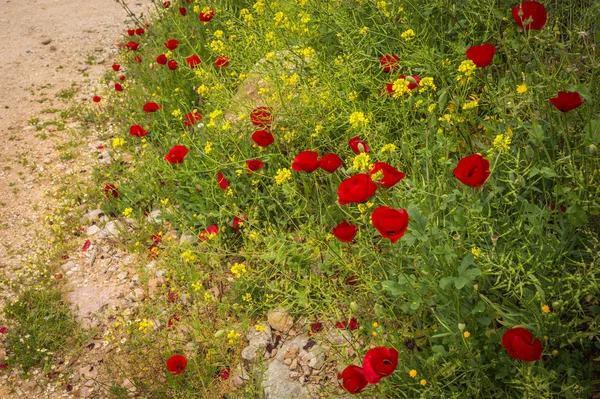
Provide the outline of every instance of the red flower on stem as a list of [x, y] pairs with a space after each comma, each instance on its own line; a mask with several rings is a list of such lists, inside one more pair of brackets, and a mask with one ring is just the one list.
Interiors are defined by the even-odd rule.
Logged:
[[220, 172], [218, 172], [217, 177], [219, 187], [224, 190], [228, 188], [229, 188], [230, 185], [228, 181], [226, 180], [224, 175]]
[[148, 131], [144, 130], [142, 126], [138, 124], [136, 124], [131, 126], [130, 127], [130, 135], [132, 136], [139, 137], [143, 137], [147, 135]]
[[231, 373], [230, 367], [226, 367], [220, 371], [219, 375], [221, 379], [226, 380], [230, 377], [230, 371]]
[[168, 321], [168, 328], [171, 328], [175, 323], [180, 321], [180, 319], [177, 315], [173, 315]]
[[478, 187], [483, 185], [491, 173], [489, 170], [489, 161], [479, 154], [472, 154], [461, 159], [454, 170], [453, 173], [462, 183], [471, 187]]
[[215, 10], [213, 9], [209, 9], [209, 10], [205, 12], [201, 12], [199, 15], [199, 18], [201, 22], [207, 22], [211, 21], [215, 14]]
[[373, 226], [377, 229], [383, 238], [388, 238], [393, 244], [403, 236], [407, 229], [409, 222], [409, 218], [405, 209], [400, 209], [396, 210], [386, 206], [381, 206], [373, 211], [371, 218]]
[[170, 1], [167, 1], [163, 2], [164, 9], [165, 8], [166, 8], [170, 7], [171, 3]]
[[190, 126], [194, 125], [202, 120], [202, 116], [195, 110], [186, 114], [186, 117], [184, 122], [185, 126]]
[[321, 157], [319, 161], [319, 168], [327, 172], [332, 173], [334, 172], [344, 163], [338, 155], [331, 153], [333, 154], [327, 154]]
[[556, 97], [549, 100], [556, 108], [563, 112], [567, 112], [578, 107], [582, 104], [582, 100], [580, 94], [577, 92], [568, 92], [560, 91]]
[[502, 337], [502, 343], [505, 348], [511, 357], [529, 362], [540, 360], [543, 351], [541, 342], [539, 338], [533, 339], [532, 333], [526, 329], [518, 327], [507, 330]]
[[186, 60], [188, 64], [191, 68], [194, 68], [201, 63], [201, 58], [197, 55], [193, 55], [188, 57], [187, 56]]
[[468, 59], [472, 61], [476, 66], [482, 68], [488, 66], [492, 61], [496, 52], [496, 47], [492, 44], [481, 44], [483, 45], [469, 47], [466, 51], [466, 55]]
[[292, 169], [295, 171], [302, 171], [310, 173], [317, 169], [319, 166], [318, 153], [314, 151], [303, 151], [295, 157], [292, 163]]
[[146, 113], [155, 112], [163, 108], [162, 107], [162, 106], [154, 102], [147, 102], [143, 107], [143, 109]]
[[[420, 78], [416, 75], [413, 75], [408, 78], [404, 75], [401, 75], [397, 78], [410, 81], [407, 87], [409, 90], [413, 90], [418, 87], [420, 82]], [[394, 92], [393, 87], [393, 83], [389, 83], [385, 86], [388, 94], [393, 94]]]
[[171, 70], [176, 70], [178, 66], [178, 64], [176, 60], [169, 60], [167, 63], [168, 68]]
[[269, 111], [269, 107], [262, 106], [253, 110], [250, 114], [250, 119], [252, 124], [259, 127], [267, 127], [271, 125], [273, 121], [273, 117]]
[[512, 15], [517, 25], [525, 30], [531, 30], [529, 29], [539, 30], [543, 28], [547, 20], [547, 13], [544, 5], [536, 1], [526, 1], [512, 8]]
[[247, 160], [245, 161], [247, 166], [250, 171], [256, 171], [263, 167], [264, 164], [263, 163], [260, 159], [256, 159], [252, 160]]
[[104, 190], [105, 196], [107, 199], [111, 196], [114, 198], [118, 198], [119, 194], [118, 189], [115, 185], [111, 184], [104, 186]]
[[337, 378], [342, 380], [340, 385], [347, 391], [351, 394], [357, 394], [363, 391], [368, 384], [364, 374], [364, 370], [360, 367], [354, 365], [350, 365], [345, 368], [342, 373], [338, 373]]
[[344, 242], [352, 242], [357, 234], [358, 230], [357, 226], [350, 224], [346, 221], [342, 221], [344, 222], [339, 223], [336, 227], [332, 229], [332, 233], [339, 241]]
[[311, 324], [311, 329], [308, 334], [309, 336], [318, 332], [322, 330], [323, 328], [323, 324], [318, 322], [316, 323]]
[[178, 40], [174, 39], [170, 39], [163, 44], [170, 50], [175, 50], [178, 46], [179, 43]]
[[370, 150], [370, 149], [367, 143], [362, 139], [357, 136], [348, 141], [352, 151], [356, 154], [359, 154], [363, 152], [367, 154]]
[[119, 71], [120, 69], [120, 65], [118, 64], [114, 64], [113, 63], [112, 68], [115, 71]]
[[167, 65], [165, 64], [169, 61], [168, 60], [165, 54], [161, 54], [156, 58], [156, 62], [161, 65]]
[[359, 328], [356, 318], [351, 318], [349, 322], [344, 321], [336, 323], [335, 326], [340, 329], [344, 329], [355, 330]]
[[187, 14], [187, 12], [186, 8], [182, 7], [180, 7], [179, 10], [181, 16], [186, 16]]
[[92, 100], [97, 103], [101, 101], [101, 97], [99, 96], [94, 96]]
[[172, 164], [179, 164], [183, 163], [184, 158], [187, 154], [189, 151], [185, 146], [179, 145], [174, 145], [176, 146], [172, 147], [167, 155], [165, 155], [164, 160], [165, 160]]
[[218, 232], [219, 230], [217, 225], [209, 225], [204, 231], [200, 232], [198, 236], [200, 241], [205, 241], [208, 235], [213, 234], [218, 234]]
[[176, 375], [182, 373], [185, 369], [187, 365], [187, 359], [182, 355], [172, 355], [167, 361], [167, 369], [174, 375]]
[[139, 42], [131, 41], [127, 43], [126, 43], [125, 47], [130, 50], [134, 51], [138, 49], [140, 43]]
[[145, 30], [144, 29], [140, 27], [135, 30], [135, 33], [139, 36], [143, 35], [145, 32]]
[[215, 61], [215, 66], [218, 68], [222, 68], [227, 66], [228, 64], [229, 66], [229, 57], [224, 55], [221, 55], [217, 57]]
[[358, 174], [343, 181], [338, 188], [338, 201], [341, 206], [349, 203], [361, 203], [367, 201], [376, 191], [377, 187], [368, 174]]
[[122, 92], [123, 90], [123, 88], [121, 84], [117, 83], [116, 84], [115, 82], [114, 87], [117, 92]]
[[121, 75], [119, 78], [120, 81], [124, 81], [126, 79], [125, 75]]
[[374, 384], [379, 382], [384, 377], [388, 376], [396, 369], [398, 362], [398, 351], [393, 348], [377, 347], [369, 350], [364, 357], [362, 366], [365, 378], [369, 383]]
[[390, 165], [386, 163], [382, 162], [375, 162], [373, 168], [368, 172], [372, 176], [381, 171], [382, 173], [382, 178], [374, 182], [378, 185], [382, 187], [389, 188], [393, 186], [406, 176], [404, 173], [399, 171]]
[[133, 29], [128, 29], [127, 32], [129, 36], [134, 36], [135, 34], [135, 30]]
[[231, 227], [237, 232], [239, 232], [239, 227], [247, 220], [247, 216], [245, 216], [242, 218], [235, 216], [232, 222], [232, 223]]
[[399, 58], [398, 55], [392, 54], [393, 55], [388, 55], [379, 57], [379, 61], [383, 71], [386, 72], [390, 72], [399, 68], [399, 66], [398, 62]]
[[274, 139], [273, 135], [269, 132], [265, 130], [260, 130], [254, 132], [251, 137], [256, 144], [262, 147], [266, 147], [273, 143]]

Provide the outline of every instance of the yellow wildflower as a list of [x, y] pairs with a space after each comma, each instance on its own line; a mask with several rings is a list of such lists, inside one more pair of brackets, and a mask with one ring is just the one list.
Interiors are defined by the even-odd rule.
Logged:
[[471, 76], [477, 68], [474, 62], [470, 60], [466, 60], [462, 61], [458, 68], [458, 71], [462, 73], [465, 76]]
[[423, 77], [419, 83], [419, 88], [421, 91], [425, 91], [430, 90], [435, 91], [437, 88], [432, 77]]
[[369, 164], [370, 158], [370, 157], [367, 153], [363, 152], [361, 152], [361, 153], [355, 156], [353, 160], [353, 166], [356, 170], [365, 172], [369, 170], [370, 162]]
[[380, 151], [382, 153], [387, 152], [394, 153], [396, 150], [396, 145], [392, 144], [387, 144], [383, 146]]
[[402, 39], [409, 41], [413, 39], [416, 36], [414, 31], [412, 29], [408, 29], [401, 34]]
[[350, 115], [349, 120], [350, 124], [355, 128], [357, 128], [361, 125], [365, 125], [368, 121], [363, 112], [354, 112]]
[[244, 264], [236, 263], [235, 263], [231, 266], [230, 270], [237, 278], [241, 278], [242, 274], [246, 273], [247, 271]]
[[469, 338], [471, 334], [470, 333], [469, 331], [465, 331], [463, 334], [464, 338]]
[[114, 148], [116, 148], [125, 144], [125, 140], [122, 138], [114, 138], [112, 142], [113, 149]]
[[413, 378], [417, 375], [417, 370], [413, 369], [411, 371], [410, 369], [409, 375], [412, 379]]
[[427, 382], [425, 379], [421, 379], [419, 383], [420, 383], [420, 385], [424, 386], [428, 383]]
[[522, 94], [524, 94], [528, 89], [526, 85], [524, 84], [522, 85], [518, 85], [516, 91], [517, 89], [517, 93]]
[[498, 134], [494, 139], [493, 146], [497, 151], [501, 152], [508, 151], [510, 148], [511, 140], [510, 136], [503, 134]]
[[284, 169], [278, 169], [276, 175], [274, 179], [275, 179], [276, 184], [281, 185], [288, 181], [290, 181], [292, 177], [291, 178], [292, 175], [290, 170], [286, 168], [282, 168]]
[[132, 214], [133, 210], [132, 208], [126, 208], [122, 213], [123, 216], [128, 217]]
[[541, 308], [541, 310], [545, 313], [550, 313], [550, 307], [547, 305], [543, 305]]
[[204, 150], [206, 154], [210, 153], [212, 151], [212, 147], [213, 143], [209, 141], [207, 141], [205, 145]]

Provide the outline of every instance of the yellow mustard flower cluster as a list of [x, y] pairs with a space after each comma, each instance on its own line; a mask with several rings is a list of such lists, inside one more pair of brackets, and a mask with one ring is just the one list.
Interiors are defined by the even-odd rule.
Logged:
[[397, 148], [395, 144], [390, 144], [392, 143], [384, 145], [380, 150], [380, 153], [388, 152], [393, 153], [395, 152]]
[[231, 267], [230, 269], [231, 273], [235, 275], [237, 278], [241, 278], [242, 275], [247, 272], [247, 271], [244, 264], [238, 263], [234, 263]]
[[420, 91], [424, 92], [430, 90], [434, 92], [437, 88], [432, 77], [426, 77], [422, 78], [419, 84], [419, 87]]
[[112, 144], [113, 148], [116, 148], [125, 144], [125, 140], [122, 138], [115, 138], [112, 140]]
[[500, 152], [504, 152], [509, 150], [510, 148], [511, 140], [510, 136], [503, 134], [499, 134], [494, 138], [493, 145], [494, 149], [495, 149]]
[[463, 104], [463, 110], [468, 110], [476, 108], [480, 105], [479, 104], [478, 100], [473, 100]]
[[408, 87], [410, 83], [407, 79], [400, 79], [400, 78], [393, 82], [392, 90], [393, 88], [393, 98], [399, 98], [407, 93], [411, 95], [411, 91]]
[[292, 177], [291, 171], [286, 168], [282, 168], [284, 169], [279, 169], [277, 170], [275, 178], [274, 178], [277, 185], [281, 185], [288, 181], [290, 181]]
[[186, 263], [188, 263], [192, 262], [196, 260], [196, 257], [191, 250], [190, 251], [189, 249], [184, 252], [181, 255], [182, 260]]
[[215, 119], [216, 119], [224, 113], [220, 110], [217, 109], [215, 110], [209, 114], [210, 121], [209, 122], [207, 125], [208, 127], [212, 127], [216, 126]]
[[232, 330], [227, 334], [228, 342], [231, 345], [233, 345], [241, 336], [242, 335], [238, 333], [234, 330]]
[[154, 328], [154, 323], [150, 320], [148, 320], [144, 318], [139, 323], [138, 330], [144, 333], [145, 333], [149, 331]]
[[207, 141], [204, 148], [205, 153], [208, 154], [212, 151], [213, 147], [213, 143], [209, 141]]
[[357, 170], [357, 171], [361, 171], [365, 172], [369, 170], [370, 164], [370, 157], [367, 153], [363, 152], [361, 152], [361, 153], [355, 156], [353, 160], [353, 168]]
[[251, 293], [247, 293], [242, 296], [242, 300], [248, 303], [249, 303], [253, 302], [253, 298]]
[[353, 126], [351, 127], [357, 128], [362, 125], [366, 125], [368, 122], [368, 118], [366, 118], [363, 112], [354, 112], [350, 115], [349, 119], [349, 123]]
[[401, 34], [401, 38], [407, 41], [409, 41], [413, 39], [416, 35], [414, 31], [412, 29], [408, 29]]
[[131, 216], [131, 215], [133, 211], [133, 209], [129, 207], [125, 209], [122, 213], [123, 216], [127, 217]]
[[362, 204], [362, 203], [357, 205], [358, 210], [362, 213], [364, 213], [374, 205], [374, 203], [370, 202], [366, 202], [368, 203]]

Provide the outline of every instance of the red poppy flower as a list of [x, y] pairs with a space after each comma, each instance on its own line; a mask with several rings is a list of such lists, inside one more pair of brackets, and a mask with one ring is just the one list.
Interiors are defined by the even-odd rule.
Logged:
[[124, 81], [126, 79], [125, 75], [121, 75], [119, 78], [120, 81]]
[[235, 216], [232, 222], [232, 223], [231, 227], [237, 232], [239, 232], [239, 226], [244, 223], [247, 219], [247, 215], [242, 218]]
[[550, 102], [558, 109], [563, 112], [567, 112], [578, 107], [582, 104], [582, 100], [580, 94], [577, 92], [569, 92], [559, 91], [556, 98], [550, 98]]
[[205, 12], [202, 12], [199, 14], [199, 18], [201, 22], [209, 22], [213, 18], [215, 14], [215, 10], [213, 9], [211, 9]]
[[347, 391], [351, 394], [357, 394], [363, 391], [368, 384], [368, 382], [364, 376], [364, 372], [362, 368], [354, 365], [350, 365], [345, 368], [342, 373], [338, 373], [337, 378], [342, 380], [341, 386]]
[[252, 138], [254, 142], [258, 145], [262, 147], [266, 147], [273, 143], [274, 139], [273, 135], [269, 132], [265, 130], [258, 130], [260, 131], [256, 131], [252, 134]]
[[230, 367], [227, 367], [221, 370], [219, 375], [221, 379], [226, 380], [230, 377]]
[[263, 163], [260, 159], [256, 159], [252, 160], [247, 160], [245, 161], [249, 170], [252, 171], [256, 171], [263, 167], [264, 164]]
[[382, 162], [375, 162], [373, 168], [369, 171], [370, 175], [374, 175], [380, 171], [383, 173], [383, 177], [375, 182], [378, 185], [387, 188], [389, 188], [393, 186], [406, 176], [404, 173], [399, 171], [386, 163]]
[[162, 106], [154, 102], [147, 102], [143, 107], [143, 109], [146, 113], [155, 112], [163, 108], [162, 107]]
[[367, 153], [371, 150], [370, 149], [366, 142], [362, 139], [357, 136], [349, 140], [348, 142], [352, 150], [355, 154], [359, 154], [362, 152]]
[[311, 324], [311, 329], [308, 334], [309, 336], [318, 332], [322, 330], [323, 328], [323, 324], [318, 322], [316, 323]]
[[218, 56], [215, 62], [215, 66], [218, 68], [222, 68], [228, 65], [229, 65], [229, 57], [224, 55], [219, 55], [221, 56]]
[[362, 366], [365, 378], [369, 383], [374, 384], [379, 382], [384, 377], [388, 376], [396, 369], [398, 362], [398, 351], [393, 348], [377, 347], [369, 350], [364, 357]]
[[182, 355], [172, 355], [167, 361], [167, 369], [174, 375], [176, 375], [182, 373], [185, 369], [187, 365], [187, 362], [186, 358]]
[[0, 369], [6, 369], [8, 368], [8, 364], [7, 363], [3, 363], [1, 364], [0, 365]]
[[492, 61], [496, 52], [496, 47], [492, 44], [481, 44], [483, 45], [469, 47], [466, 51], [466, 55], [468, 59], [472, 61], [477, 67], [485, 67], [489, 65]]
[[107, 199], [112, 195], [113, 198], [118, 198], [119, 194], [118, 189], [115, 185], [111, 184], [104, 186], [104, 190], [105, 196]]
[[196, 111], [195, 110], [186, 114], [186, 117], [184, 122], [185, 126], [190, 126], [194, 125], [202, 120], [202, 116]]
[[145, 32], [145, 30], [144, 29], [140, 27], [135, 30], [135, 33], [139, 36], [143, 35]]
[[115, 71], [119, 71], [120, 69], [120, 65], [118, 64], [114, 64], [113, 63], [112, 68]]
[[121, 92], [123, 91], [123, 88], [121, 84], [117, 83], [115, 83], [114, 87], [116, 91]]
[[178, 64], [176, 60], [169, 60], [167, 64], [168, 68], [171, 70], [176, 70], [178, 66]]
[[156, 62], [161, 65], [165, 65], [168, 61], [166, 56], [165, 54], [161, 54], [156, 58]]
[[175, 39], [171, 39], [167, 41], [163, 44], [170, 50], [175, 50], [178, 46], [179, 42]]
[[1, 327], [0, 328], [0, 334], [5, 334], [7, 331], [7, 327], [5, 326]]
[[547, 13], [544, 5], [536, 1], [526, 1], [512, 8], [512, 15], [518, 26], [526, 30], [534, 29], [539, 30], [543, 28], [547, 20]]
[[181, 16], [185, 16], [187, 15], [187, 11], [186, 8], [181, 7], [180, 9], [179, 7], [179, 11]]
[[99, 96], [94, 96], [93, 98], [93, 102], [96, 102], [97, 103], [101, 101], [101, 97]]
[[82, 250], [84, 252], [88, 250], [91, 245], [91, 241], [89, 239], [85, 241], [81, 249], [81, 252]]
[[304, 171], [310, 173], [317, 169], [319, 165], [318, 153], [314, 151], [303, 151], [295, 157], [292, 163], [292, 169], [295, 171]]
[[180, 318], [176, 315], [175, 315], [169, 319], [168, 322], [168, 328], [170, 328], [176, 323], [180, 321]]
[[142, 61], [142, 57], [140, 56], [135, 56], [134, 59], [137, 63], [141, 63]]
[[340, 329], [344, 329], [355, 330], [359, 328], [356, 318], [351, 318], [349, 322], [344, 321], [336, 323], [335, 326]]
[[218, 172], [217, 176], [218, 184], [220, 187], [220, 188], [225, 190], [226, 189], [230, 186], [229, 182], [226, 180], [224, 175], [220, 172]]
[[163, 4], [164, 8], [168, 8], [171, 4], [171, 2], [170, 1], [167, 1], [163, 2]]
[[133, 51], [137, 50], [139, 46], [139, 43], [134, 41], [131, 41], [125, 44], [126, 48]]
[[320, 158], [319, 163], [319, 167], [327, 172], [332, 173], [340, 167], [344, 163], [339, 156], [335, 154], [326, 154]]
[[167, 297], [168, 302], [173, 303], [174, 303], [178, 300], [179, 296], [179, 294], [175, 291], [168, 290]]
[[156, 243], [158, 243], [162, 241], [162, 236], [159, 232], [159, 234], [153, 234], [151, 237], [152, 241]]
[[194, 68], [201, 63], [201, 58], [197, 55], [193, 55], [188, 57], [187, 56], [186, 60], [188, 64], [191, 68]]
[[453, 173], [462, 183], [471, 187], [478, 187], [483, 185], [491, 173], [489, 170], [489, 161], [479, 154], [472, 154], [461, 159], [454, 170]]
[[405, 209], [400, 209], [396, 210], [386, 206], [380, 206], [372, 213], [371, 218], [373, 226], [377, 229], [383, 238], [388, 238], [393, 244], [403, 236], [407, 229], [409, 222], [409, 217]]
[[129, 36], [134, 36], [135, 34], [135, 30], [133, 29], [128, 29], [127, 32]]
[[208, 235], [213, 234], [218, 234], [218, 232], [219, 230], [217, 225], [209, 225], [204, 231], [200, 232], [198, 236], [200, 241], [205, 241]]
[[505, 348], [511, 357], [529, 362], [540, 360], [542, 352], [542, 345], [539, 338], [533, 339], [532, 333], [526, 329], [518, 327], [507, 330], [502, 337], [502, 343]]
[[179, 145], [174, 145], [176, 146], [172, 147], [167, 155], [165, 155], [164, 159], [172, 164], [181, 164], [189, 151], [185, 146]]
[[250, 119], [252, 124], [259, 127], [267, 127], [271, 125], [273, 121], [273, 117], [269, 111], [269, 107], [262, 106], [253, 110], [250, 114]]
[[420, 78], [416, 75], [412, 74], [411, 77], [413, 79], [406, 79], [408, 78], [404, 75], [401, 75], [397, 78], [407, 80], [409, 81], [409, 83], [407, 87], [409, 90], [413, 90], [418, 87], [420, 82]]
[[344, 242], [352, 242], [356, 235], [358, 231], [357, 226], [349, 224], [347, 221], [342, 221], [344, 222], [339, 223], [336, 227], [332, 229], [332, 233], [339, 241]]
[[148, 131], [144, 130], [142, 126], [138, 124], [137, 124], [130, 126], [130, 134], [131, 136], [140, 137], [144, 137], [146, 134], [147, 136]]
[[399, 58], [397, 55], [393, 54], [392, 55], [388, 55], [379, 57], [379, 61], [383, 71], [386, 72], [390, 72], [399, 68], [399, 66], [398, 62]]
[[349, 203], [361, 203], [367, 201], [376, 191], [377, 187], [368, 174], [358, 174], [343, 181], [338, 188], [338, 201], [341, 206]]

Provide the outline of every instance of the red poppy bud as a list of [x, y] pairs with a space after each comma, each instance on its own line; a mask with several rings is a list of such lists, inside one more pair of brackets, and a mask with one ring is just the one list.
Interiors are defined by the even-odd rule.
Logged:
[[167, 41], [163, 44], [170, 50], [175, 50], [178, 46], [179, 42], [175, 39], [171, 39]]
[[154, 102], [147, 102], [143, 107], [143, 109], [146, 113], [155, 112], [163, 108], [162, 107], [162, 106]]
[[343, 163], [341, 159], [338, 155], [334, 154], [326, 154], [320, 158], [319, 163], [319, 167], [327, 172], [332, 173], [340, 167]]
[[357, 136], [349, 140], [348, 142], [352, 150], [355, 154], [359, 154], [362, 152], [369, 153], [370, 149], [366, 142], [362, 139]]
[[94, 96], [92, 100], [97, 103], [101, 101], [101, 97], [99, 96]]
[[467, 58], [473, 62], [477, 67], [485, 67], [489, 65], [492, 61], [496, 52], [496, 47], [492, 44], [483, 44], [478, 46], [472, 46], [466, 50], [466, 54]]
[[543, 351], [541, 342], [539, 338], [533, 339], [532, 333], [526, 329], [522, 328], [512, 328], [505, 332], [502, 337], [502, 343], [505, 348], [511, 357], [529, 362], [540, 360]]
[[387, 188], [389, 188], [393, 186], [406, 176], [404, 173], [399, 171], [386, 163], [382, 162], [375, 162], [373, 168], [369, 172], [370, 175], [374, 175], [380, 171], [381, 171], [384, 177], [374, 182], [378, 185]]
[[186, 8], [181, 7], [180, 9], [179, 7], [179, 11], [181, 16], [185, 16], [187, 15], [187, 11]]
[[201, 121], [202, 117], [197, 111], [193, 111], [186, 114], [186, 117], [184, 122], [185, 126], [192, 126]]
[[125, 75], [121, 75], [119, 78], [120, 81], [124, 81], [126, 79]]
[[213, 18], [215, 14], [215, 10], [214, 9], [210, 9], [209, 11], [203, 12], [200, 13], [199, 18], [201, 22], [209, 22]]
[[164, 160], [165, 160], [172, 164], [179, 164], [183, 163], [184, 158], [187, 154], [189, 151], [185, 146], [179, 145], [174, 145], [176, 146], [172, 147], [167, 155], [165, 155]]
[[269, 132], [265, 130], [258, 130], [260, 131], [256, 131], [252, 134], [252, 138], [254, 142], [258, 145], [262, 147], [266, 147], [273, 143], [274, 139], [273, 135]]
[[341, 386], [347, 391], [351, 394], [357, 394], [363, 391], [368, 384], [368, 382], [364, 376], [364, 372], [362, 368], [354, 365], [350, 365], [343, 370], [343, 372], [338, 374], [337, 377], [338, 379], [342, 379]]
[[273, 117], [269, 111], [269, 107], [262, 106], [253, 110], [250, 114], [250, 119], [252, 124], [259, 127], [267, 127], [271, 125], [273, 121]]
[[218, 184], [220, 188], [225, 190], [226, 189], [230, 186], [229, 182], [226, 180], [224, 175], [220, 172], [218, 172], [217, 176]]
[[547, 20], [547, 13], [544, 5], [536, 1], [526, 1], [512, 8], [512, 15], [517, 25], [525, 30], [531, 30], [529, 29], [539, 30], [543, 28]]
[[156, 61], [158, 64], [164, 65], [168, 62], [167, 58], [165, 54], [159, 54], [161, 55], [157, 56]]
[[178, 64], [176, 60], [169, 60], [167, 64], [168, 68], [171, 70], [176, 70], [178, 66]]
[[116, 91], [121, 92], [123, 91], [123, 88], [121, 84], [117, 83], [115, 83], [114, 87]]
[[399, 68], [399, 66], [398, 62], [399, 58], [398, 55], [393, 54], [391, 55], [381, 56], [379, 59], [380, 64], [384, 72], [390, 72]]
[[186, 358], [182, 355], [172, 355], [167, 361], [167, 369], [174, 375], [176, 375], [182, 373], [185, 369], [187, 365], [187, 362]]
[[344, 242], [352, 242], [357, 234], [358, 230], [357, 226], [349, 224], [347, 221], [342, 221], [344, 222], [339, 223], [336, 227], [332, 229], [332, 233], [339, 241]]
[[310, 173], [317, 169], [319, 165], [318, 157], [318, 153], [314, 151], [304, 151], [296, 156], [292, 163], [292, 169], [295, 171], [304, 171]]
[[144, 29], [140, 27], [135, 30], [135, 33], [139, 36], [143, 35], [145, 32], [145, 30]]
[[194, 68], [201, 63], [201, 59], [200, 58], [198, 55], [193, 55], [189, 57], [186, 60], [188, 64], [191, 68]]
[[229, 65], [229, 57], [228, 57], [224, 55], [219, 55], [221, 56], [218, 56], [215, 62], [215, 66], [218, 68], [222, 68], [228, 65]]
[[118, 64], [114, 64], [113, 63], [112, 68], [115, 71], [119, 71], [120, 69], [120, 65]]
[[398, 362], [398, 351], [393, 348], [377, 347], [369, 350], [364, 357], [362, 366], [365, 378], [369, 383], [374, 384], [379, 382], [384, 377], [388, 376], [396, 369]]
[[143, 127], [138, 124], [133, 124], [135, 125], [130, 126], [130, 135], [132, 136], [139, 137], [143, 137], [147, 135], [148, 131], [144, 130]]
[[259, 159], [255, 159], [253, 160], [247, 160], [245, 161], [249, 170], [252, 171], [256, 171], [263, 167], [263, 162]]
[[489, 161], [479, 154], [472, 154], [461, 159], [454, 170], [453, 173], [462, 183], [471, 187], [478, 187], [483, 185], [491, 173], [489, 170]]
[[376, 191], [377, 187], [368, 174], [358, 174], [343, 181], [338, 188], [338, 201], [341, 206], [349, 203], [361, 203], [367, 201]]
[[131, 41], [126, 44], [126, 48], [133, 51], [137, 50], [139, 46], [139, 43], [137, 42]]
[[558, 109], [563, 112], [567, 112], [578, 107], [582, 104], [582, 100], [580, 94], [577, 92], [569, 92], [559, 91], [556, 98], [550, 98], [550, 102]]
[[127, 32], [129, 36], [134, 36], [135, 34], [135, 30], [133, 29], [128, 29]]
[[372, 213], [371, 218], [373, 226], [377, 229], [383, 238], [388, 238], [393, 244], [403, 236], [407, 229], [409, 222], [409, 217], [405, 209], [400, 209], [396, 210], [386, 206], [380, 206]]

